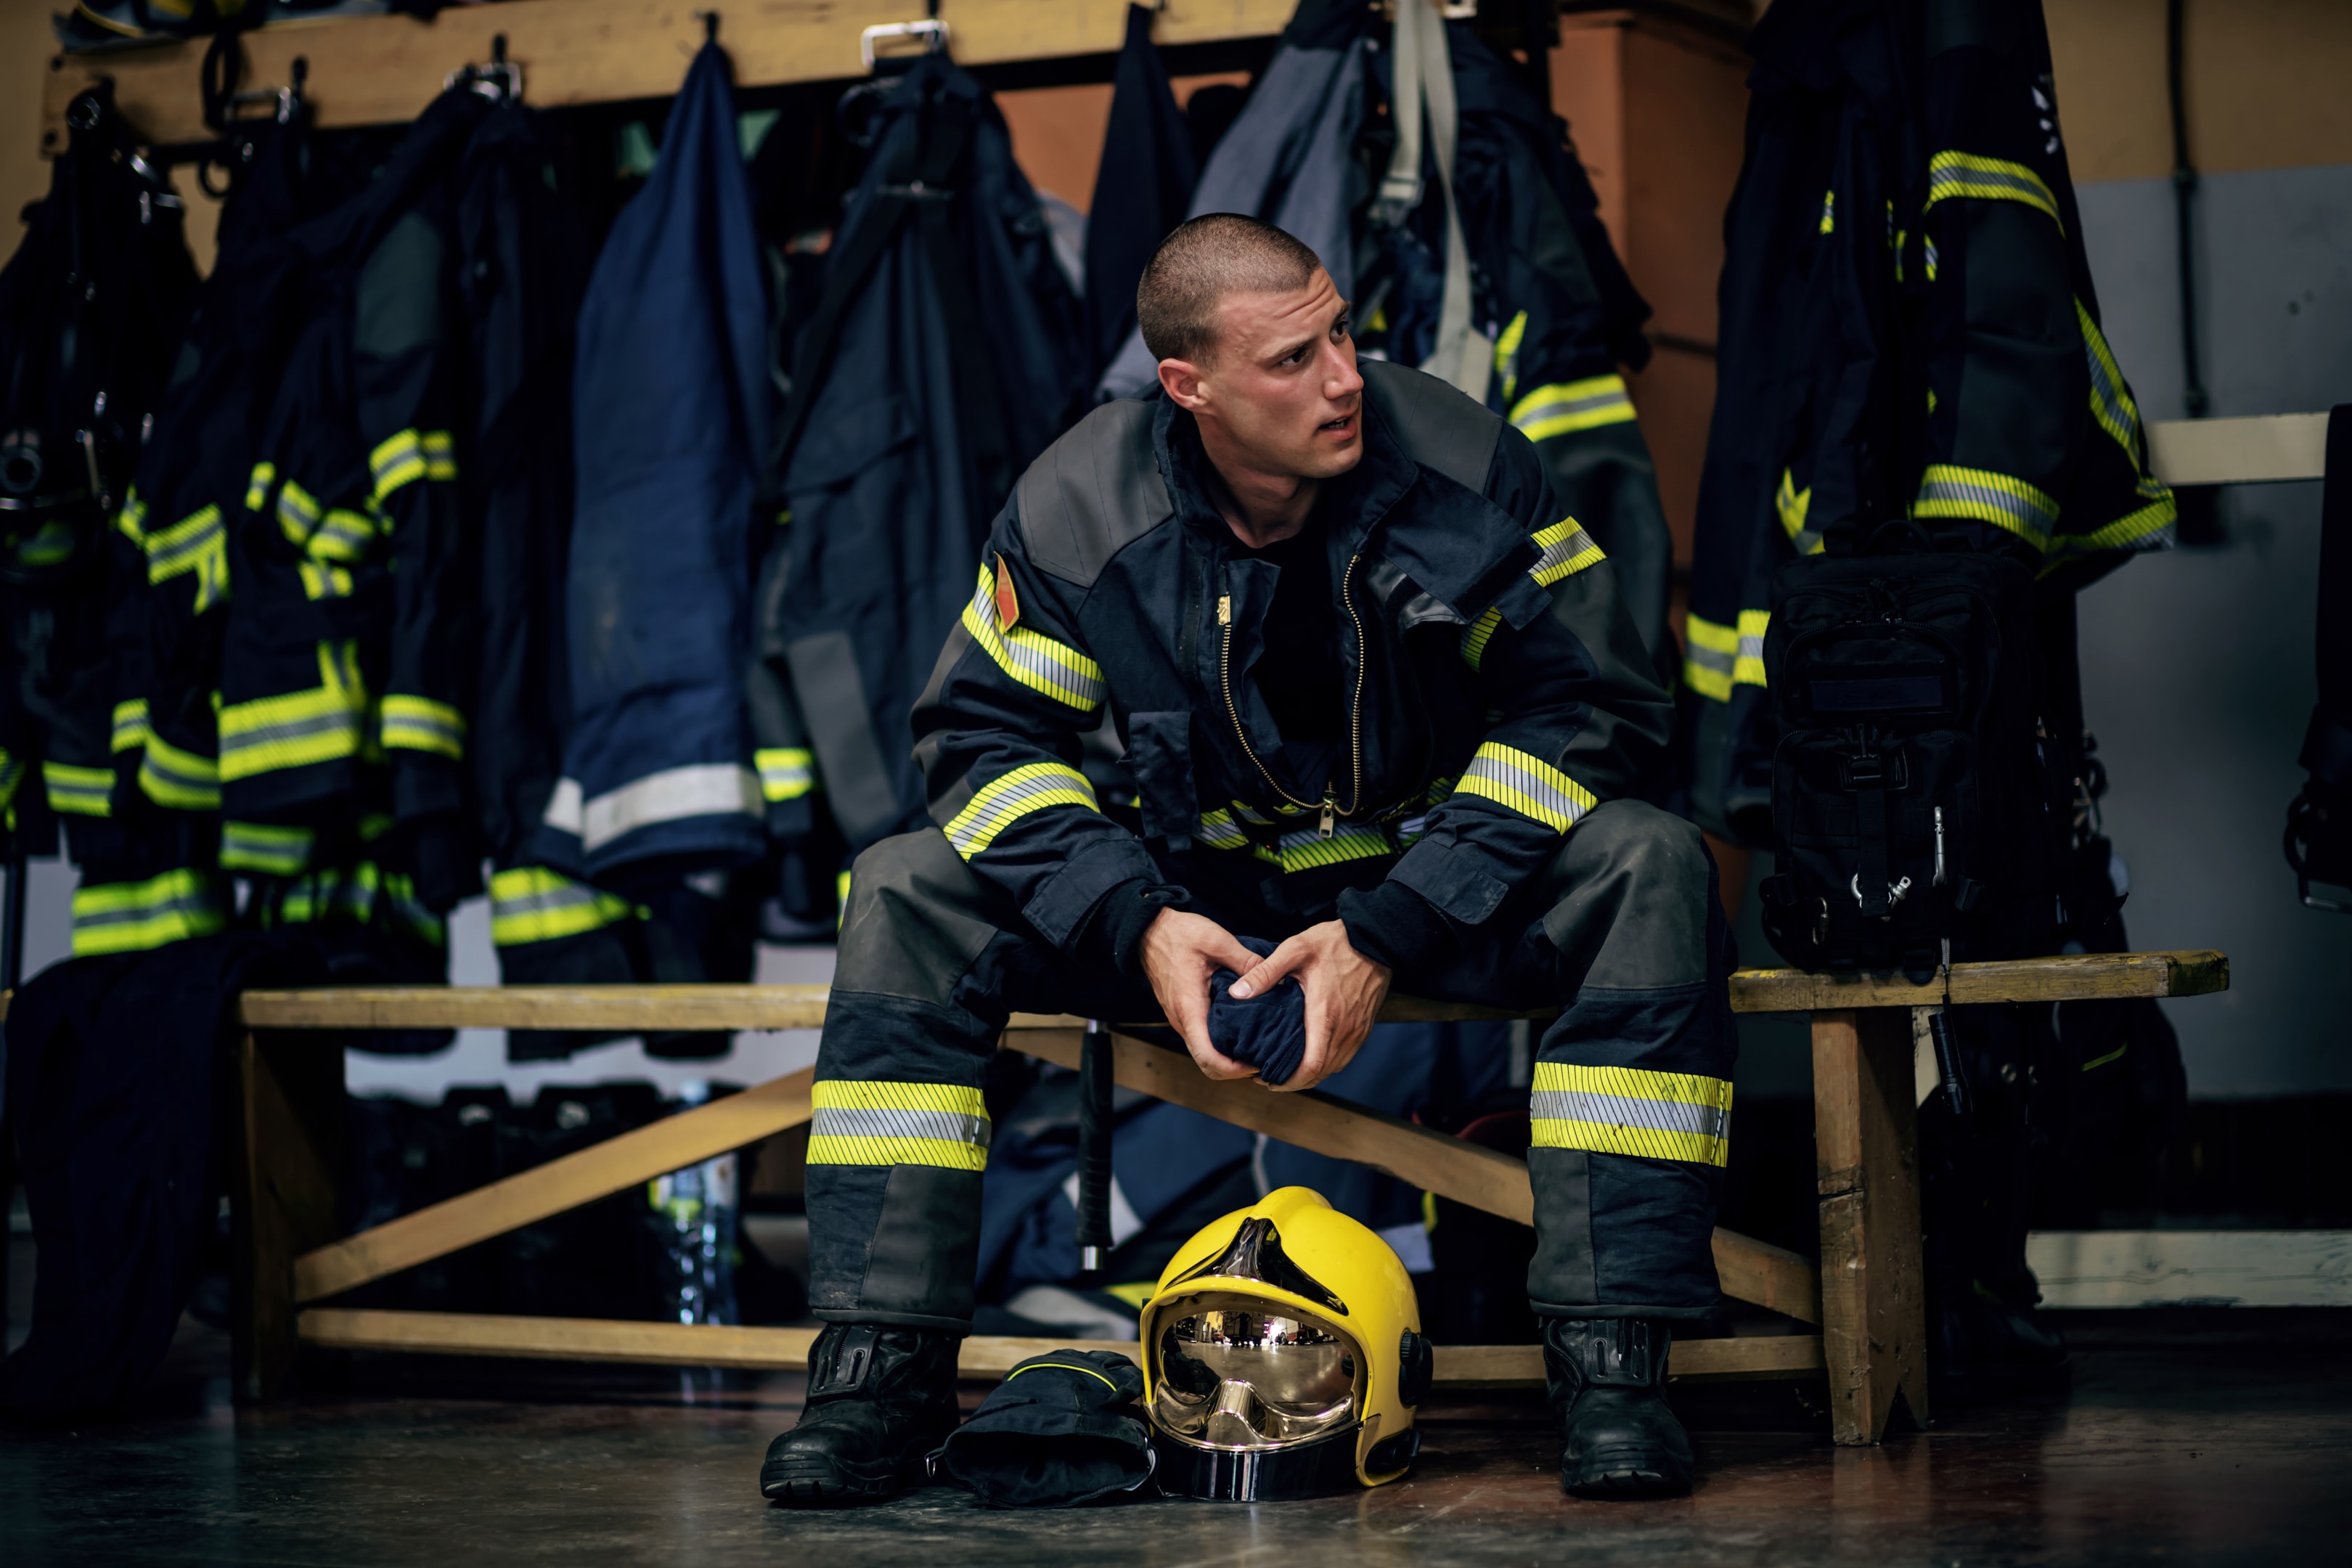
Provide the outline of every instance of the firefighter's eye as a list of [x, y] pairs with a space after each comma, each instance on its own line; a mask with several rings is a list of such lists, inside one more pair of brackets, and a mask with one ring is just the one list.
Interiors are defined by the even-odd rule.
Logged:
[[1335, 344], [1345, 341], [1349, 334], [1350, 323], [1349, 317], [1344, 314], [1335, 321], [1331, 330], [1331, 340]]

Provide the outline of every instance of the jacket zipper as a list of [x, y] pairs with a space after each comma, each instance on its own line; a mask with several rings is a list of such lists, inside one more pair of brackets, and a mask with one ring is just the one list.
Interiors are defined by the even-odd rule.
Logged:
[[1319, 803], [1302, 800], [1281, 788], [1251, 745], [1233, 696], [1230, 679], [1230, 652], [1232, 631], [1232, 595], [1220, 595], [1217, 605], [1217, 619], [1221, 631], [1219, 668], [1222, 691], [1241, 748], [1271, 789], [1289, 804], [1318, 811], [1318, 837], [1327, 840], [1334, 836], [1337, 818], [1360, 809], [1362, 768], [1360, 719], [1366, 658], [1361, 623], [1353, 607], [1350, 588], [1353, 571], [1361, 557], [1352, 555], [1343, 574], [1341, 595], [1358, 638], [1358, 675], [1349, 714], [1351, 797], [1347, 814], [1337, 810], [1335, 784], [1328, 782]]

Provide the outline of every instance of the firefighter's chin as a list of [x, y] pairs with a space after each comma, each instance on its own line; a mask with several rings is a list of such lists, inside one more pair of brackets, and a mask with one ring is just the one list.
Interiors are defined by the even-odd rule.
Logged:
[[1301, 478], [1329, 479], [1350, 471], [1360, 460], [1363, 450], [1361, 408], [1348, 415], [1318, 425], [1303, 458]]

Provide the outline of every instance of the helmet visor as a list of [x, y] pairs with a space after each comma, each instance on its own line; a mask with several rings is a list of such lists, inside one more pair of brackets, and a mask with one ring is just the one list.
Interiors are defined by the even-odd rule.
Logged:
[[1206, 1294], [1163, 1308], [1152, 1352], [1156, 1364], [1150, 1415], [1164, 1430], [1195, 1445], [1245, 1452], [1284, 1447], [1329, 1433], [1357, 1419], [1360, 1354], [1352, 1340], [1327, 1321], [1239, 1295]]

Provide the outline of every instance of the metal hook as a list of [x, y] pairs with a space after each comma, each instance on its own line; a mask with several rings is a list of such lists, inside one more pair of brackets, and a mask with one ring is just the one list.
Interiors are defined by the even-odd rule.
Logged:
[[874, 70], [877, 63], [877, 43], [881, 39], [919, 37], [926, 40], [928, 52], [942, 52], [948, 47], [950, 34], [949, 26], [940, 20], [932, 19], [920, 21], [872, 26], [862, 30], [860, 42], [862, 61], [868, 71]]

